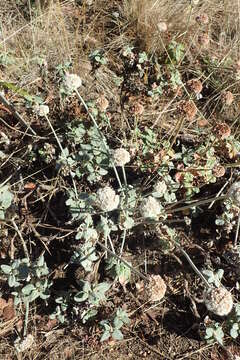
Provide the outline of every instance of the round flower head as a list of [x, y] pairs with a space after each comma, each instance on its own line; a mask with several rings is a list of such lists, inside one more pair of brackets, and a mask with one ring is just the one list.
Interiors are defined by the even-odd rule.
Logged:
[[237, 206], [240, 206], [240, 181], [233, 183], [229, 190], [228, 195], [230, 196]]
[[78, 75], [74, 74], [72, 74], [66, 73], [64, 81], [64, 86], [67, 91], [71, 93], [72, 92], [76, 90], [82, 85], [82, 81], [80, 77]]
[[141, 206], [141, 213], [144, 218], [156, 218], [160, 215], [161, 211], [161, 207], [159, 202], [153, 197], [151, 196], [149, 196], [143, 200]]
[[160, 301], [164, 296], [166, 292], [166, 285], [164, 281], [160, 275], [151, 275], [149, 281], [148, 288], [150, 297], [150, 301], [153, 302]]
[[199, 45], [203, 48], [207, 48], [209, 44], [210, 40], [208, 35], [207, 33], [203, 33], [198, 36], [198, 41]]
[[201, 14], [196, 17], [196, 21], [201, 25], [205, 25], [208, 24], [209, 20], [209, 18], [207, 14], [205, 13], [203, 13]]
[[96, 102], [100, 110], [100, 111], [104, 112], [108, 107], [109, 106], [109, 102], [104, 96], [100, 96], [97, 100]]
[[166, 32], [167, 30], [167, 25], [164, 21], [160, 21], [157, 25], [158, 30], [161, 32]]
[[137, 102], [135, 103], [134, 103], [132, 107], [132, 111], [134, 114], [135, 115], [142, 115], [144, 111], [144, 108], [142, 104], [138, 102]]
[[220, 288], [214, 288], [206, 290], [204, 294], [204, 301], [206, 306], [208, 310], [219, 316], [224, 316], [228, 315], [231, 311], [233, 306], [233, 301], [231, 293], [223, 287], [218, 287]]
[[216, 177], [221, 177], [225, 175], [225, 170], [224, 166], [217, 164], [213, 167], [213, 175]]
[[37, 104], [34, 108], [35, 112], [40, 116], [42, 117], [47, 115], [49, 112], [49, 107], [46, 105], [39, 105]]
[[34, 339], [33, 335], [29, 334], [21, 341], [19, 338], [15, 341], [15, 346], [18, 352], [23, 352], [29, 349], [33, 346], [34, 340]]
[[153, 192], [154, 196], [158, 198], [163, 196], [167, 190], [167, 186], [165, 182], [166, 181], [159, 181], [154, 185]]
[[122, 148], [118, 148], [118, 149], [112, 151], [112, 155], [113, 161], [116, 167], [117, 166], [123, 166], [127, 163], [130, 162], [130, 156], [129, 152]]
[[196, 94], [200, 94], [203, 88], [201, 81], [198, 79], [194, 78], [190, 80], [187, 83], [188, 87], [189, 85], [190, 90], [194, 92]]
[[216, 134], [216, 137], [222, 140], [226, 139], [227, 138], [231, 135], [231, 130], [230, 126], [226, 123], [217, 123], [214, 129], [214, 134]]
[[222, 101], [225, 105], [230, 106], [234, 100], [234, 96], [233, 96], [232, 92], [228, 91], [224, 91], [221, 95]]
[[106, 212], [111, 211], [117, 208], [119, 204], [119, 196], [117, 195], [116, 194], [114, 190], [108, 186], [104, 186], [106, 187], [102, 188], [97, 191], [97, 201], [99, 206], [102, 210]]
[[192, 100], [182, 100], [179, 104], [179, 108], [186, 116], [188, 120], [192, 121], [194, 118], [197, 112], [197, 108], [195, 104]]

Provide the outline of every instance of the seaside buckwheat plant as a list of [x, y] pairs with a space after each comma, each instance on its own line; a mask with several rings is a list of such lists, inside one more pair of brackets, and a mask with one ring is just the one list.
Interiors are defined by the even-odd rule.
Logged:
[[233, 306], [233, 299], [231, 293], [223, 287], [218, 287], [220, 288], [211, 288], [206, 290], [204, 294], [204, 301], [206, 306], [208, 310], [219, 316], [224, 316], [228, 315], [231, 311]]
[[34, 344], [35, 339], [34, 339], [33, 335], [29, 334], [23, 339], [22, 341], [20, 337], [19, 337], [15, 340], [14, 345], [18, 353], [24, 352], [25, 351], [31, 348]]
[[229, 197], [231, 197], [234, 203], [239, 207], [240, 207], [240, 182], [235, 182], [235, 184], [234, 182], [230, 188], [228, 193]]
[[123, 166], [130, 162], [130, 155], [128, 151], [122, 148], [118, 148], [118, 149], [112, 151], [113, 163], [114, 161], [115, 166]]
[[165, 181], [163, 179], [162, 181], [158, 181], [154, 186], [153, 189], [153, 193], [152, 195], [157, 198], [160, 198], [164, 196], [164, 195], [167, 191], [167, 185]]
[[49, 107], [46, 105], [42, 105], [44, 104], [40, 105], [38, 104], [34, 106], [34, 111], [37, 112], [35, 113], [41, 117], [43, 117], [47, 115], [48, 115], [49, 111]]
[[82, 81], [80, 77], [78, 75], [74, 74], [66, 73], [63, 83], [63, 87], [66, 92], [66, 93], [70, 94], [76, 90], [82, 85]]
[[105, 212], [113, 211], [114, 210], [118, 207], [119, 203], [119, 197], [111, 187], [107, 186], [105, 186], [105, 187], [98, 190], [97, 193], [97, 203], [101, 210], [102, 210]]
[[13, 195], [9, 190], [8, 184], [0, 187], [0, 219], [4, 219], [5, 218], [5, 214], [6, 210], [10, 207], [13, 199]]
[[150, 302], [154, 302], [153, 303], [161, 300], [165, 295], [167, 287], [163, 279], [160, 275], [151, 275], [149, 279], [148, 289], [150, 294]]
[[151, 196], [146, 197], [148, 198], [143, 199], [142, 204], [141, 202], [141, 207], [140, 211], [142, 216], [145, 218], [158, 218], [162, 210], [162, 208], [158, 200]]
[[160, 21], [157, 25], [158, 31], [161, 32], [166, 32], [168, 29], [166, 22], [162, 21]]
[[201, 81], [198, 79], [195, 78], [190, 80], [187, 83], [187, 84], [190, 90], [194, 92], [196, 94], [200, 94], [203, 88]]

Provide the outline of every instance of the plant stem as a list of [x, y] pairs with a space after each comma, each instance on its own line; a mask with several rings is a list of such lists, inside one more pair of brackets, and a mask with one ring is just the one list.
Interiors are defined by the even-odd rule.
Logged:
[[28, 323], [29, 311], [29, 304], [28, 300], [25, 304], [26, 308], [25, 309], [25, 313], [24, 328], [24, 333], [23, 331], [24, 338], [27, 334], [27, 327]]
[[21, 232], [20, 232], [18, 227], [13, 218], [11, 221], [14, 227], [14, 228], [18, 234], [20, 239], [21, 240], [24, 252], [25, 255], [28, 260], [30, 260], [30, 259], [27, 247], [22, 235]]
[[131, 270], [137, 275], [144, 280], [144, 281], [149, 282], [149, 279], [144, 275], [134, 268], [127, 262], [117, 255], [110, 250], [100, 242], [97, 239], [96, 243], [110, 254], [114, 257], [119, 260], [123, 263]]
[[124, 228], [123, 234], [123, 238], [120, 250], [120, 256], [121, 258], [122, 254], [125, 243], [127, 230], [125, 229]]
[[11, 112], [16, 119], [22, 123], [22, 124], [26, 129], [27, 130], [29, 129], [33, 135], [37, 135], [35, 131], [33, 130], [16, 110], [12, 104], [0, 93], [0, 102], [2, 102], [7, 109]]
[[169, 208], [165, 211], [168, 213], [174, 213], [180, 211], [189, 209], [196, 206], [203, 205], [209, 203], [211, 203], [213, 201], [217, 201], [225, 199], [228, 197], [227, 195], [223, 195], [223, 196], [216, 197], [203, 200], [193, 202], [188, 205], [183, 206], [178, 208], [172, 209], [173, 208]]
[[125, 169], [124, 165], [123, 164], [122, 169], [123, 177], [125, 186], [127, 187], [127, 181]]
[[211, 285], [209, 284], [207, 280], [203, 275], [198, 269], [193, 262], [190, 257], [187, 253], [175, 240], [171, 239], [177, 247], [182, 253], [187, 260], [190, 265], [195, 272], [201, 279], [208, 288], [211, 288]]
[[[46, 121], [47, 119], [48, 124], [52, 131], [57, 142], [60, 149], [62, 153], [62, 154], [66, 160], [67, 163], [67, 159], [64, 153], [64, 150], [54, 129], [47, 115], [45, 115]], [[71, 173], [71, 169], [69, 165], [68, 166], [68, 162], [67, 165], [69, 169], [72, 180], [75, 193], [77, 199], [78, 197], [77, 190], [76, 186], [75, 181]]]
[[237, 243], [239, 234], [240, 220], [240, 212], [239, 210], [237, 225], [237, 226], [234, 242], [234, 248], [237, 248]]
[[92, 121], [98, 132], [101, 137], [103, 145], [104, 145], [106, 151], [109, 155], [111, 163], [113, 167], [117, 180], [119, 184], [120, 188], [122, 188], [121, 180], [120, 179], [115, 165], [111, 157], [111, 154], [107, 145], [105, 142], [104, 136], [101, 131], [94, 117], [89, 110], [88, 106], [87, 105], [82, 97], [79, 93], [78, 90], [75, 90], [76, 93], [79, 99], [82, 103], [84, 107]]

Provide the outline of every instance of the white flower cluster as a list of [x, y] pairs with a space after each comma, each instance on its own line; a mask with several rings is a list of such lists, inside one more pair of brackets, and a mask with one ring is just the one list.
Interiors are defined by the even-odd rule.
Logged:
[[97, 200], [98, 206], [102, 209], [100, 210], [107, 211], [105, 212], [111, 211], [117, 208], [119, 204], [119, 195], [116, 195], [115, 191], [110, 187], [109, 186], [105, 186], [105, 187], [98, 190], [97, 193]]
[[14, 344], [18, 352], [23, 352], [29, 349], [33, 346], [34, 340], [34, 339], [33, 335], [29, 334], [21, 341], [18, 337]]
[[153, 193], [155, 197], [159, 197], [159, 198], [163, 196], [165, 194], [167, 190], [167, 186], [165, 182], [166, 181], [159, 181], [154, 185], [153, 192]]
[[240, 181], [233, 183], [229, 190], [229, 193], [228, 193], [231, 198], [232, 198], [236, 205], [240, 207]]
[[163, 279], [160, 275], [151, 275], [149, 281], [148, 288], [150, 297], [150, 301], [153, 302], [160, 301], [165, 295], [167, 287]]
[[38, 105], [38, 104], [34, 106], [34, 110], [37, 114], [38, 115], [42, 117], [46, 116], [49, 112], [49, 107], [46, 105]]
[[130, 162], [130, 155], [128, 151], [122, 148], [118, 148], [118, 149], [112, 151], [112, 155], [113, 161], [115, 166], [123, 166], [127, 163]]
[[164, 21], [160, 21], [157, 25], [159, 31], [162, 32], [166, 32], [168, 28], [167, 29], [167, 25]]
[[206, 290], [204, 294], [204, 301], [206, 306], [208, 310], [219, 316], [224, 316], [228, 315], [231, 311], [233, 306], [233, 299], [231, 293], [223, 287], [218, 287], [220, 288], [214, 288]]
[[160, 214], [162, 209], [160, 204], [154, 197], [150, 196], [149, 196], [143, 200], [141, 204], [141, 210], [140, 208], [141, 213], [144, 218], [157, 218]]
[[82, 85], [82, 81], [80, 77], [78, 75], [74, 74], [72, 74], [66, 73], [65, 78], [63, 84], [63, 85], [67, 92], [71, 93], [76, 90]]

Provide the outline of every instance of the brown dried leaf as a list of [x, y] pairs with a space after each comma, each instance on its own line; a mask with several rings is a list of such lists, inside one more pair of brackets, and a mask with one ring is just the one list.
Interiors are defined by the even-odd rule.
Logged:
[[1, 298], [0, 299], [0, 315], [4, 314], [3, 313], [3, 309], [7, 306], [7, 303], [5, 299]]
[[3, 317], [5, 321], [8, 321], [14, 318], [16, 314], [15, 311], [14, 307], [13, 305], [10, 305], [6, 306], [3, 310]]

